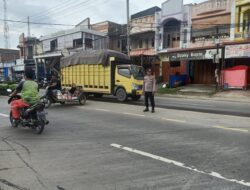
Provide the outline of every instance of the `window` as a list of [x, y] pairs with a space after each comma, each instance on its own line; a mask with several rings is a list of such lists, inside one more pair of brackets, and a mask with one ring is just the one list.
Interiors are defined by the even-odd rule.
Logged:
[[171, 36], [169, 33], [167, 36], [167, 47], [170, 47], [171, 39], [170, 40]]
[[120, 40], [118, 40], [117, 43], [117, 48], [120, 48]]
[[131, 76], [130, 70], [127, 68], [119, 68], [118, 71], [119, 74], [125, 77], [130, 78]]
[[176, 40], [179, 41], [180, 41], [180, 33], [177, 33]]
[[155, 42], [154, 38], [152, 38], [151, 43], [151, 47], [154, 47], [155, 46]]
[[24, 48], [22, 47], [20, 47], [20, 50], [21, 56], [24, 56]]
[[51, 49], [50, 47], [51, 51], [57, 50], [58, 46], [58, 44], [57, 39], [50, 41], [50, 45]]
[[89, 38], [85, 38], [85, 48], [93, 48], [93, 40]]
[[149, 40], [147, 38], [145, 41], [146, 49], [148, 49], [149, 44]]
[[187, 29], [184, 29], [184, 38], [183, 42], [186, 43], [187, 43]]
[[74, 48], [78, 48], [83, 46], [83, 40], [84, 39], [81, 38], [73, 40], [73, 46]]
[[142, 44], [143, 44], [142, 40], [139, 40], [139, 48], [142, 48]]

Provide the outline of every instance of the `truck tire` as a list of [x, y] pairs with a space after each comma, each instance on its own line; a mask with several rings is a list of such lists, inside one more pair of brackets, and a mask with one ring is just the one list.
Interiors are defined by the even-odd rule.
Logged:
[[125, 89], [121, 88], [118, 88], [116, 92], [116, 96], [119, 101], [121, 102], [125, 102], [126, 101], [128, 97], [126, 92]]

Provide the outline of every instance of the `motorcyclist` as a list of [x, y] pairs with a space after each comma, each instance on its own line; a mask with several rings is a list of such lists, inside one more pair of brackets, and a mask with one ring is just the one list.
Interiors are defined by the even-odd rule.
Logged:
[[48, 96], [53, 98], [54, 100], [55, 98], [55, 97], [53, 93], [54, 91], [61, 90], [61, 85], [60, 81], [56, 75], [52, 75], [51, 82], [51, 83], [48, 87]]
[[26, 70], [25, 73], [25, 77], [24, 75], [25, 80], [20, 82], [16, 88], [10, 95], [10, 96], [14, 96], [18, 93], [21, 92], [21, 99], [15, 100], [11, 102], [11, 106], [12, 116], [14, 120], [15, 123], [18, 123], [20, 119], [20, 113], [19, 109], [33, 105], [39, 102], [40, 99], [38, 93], [39, 91], [38, 84], [32, 80], [33, 76], [33, 74], [32, 70]]

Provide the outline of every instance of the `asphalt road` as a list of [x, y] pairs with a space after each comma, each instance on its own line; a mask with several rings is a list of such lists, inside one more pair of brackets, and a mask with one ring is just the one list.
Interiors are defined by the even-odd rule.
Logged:
[[[156, 103], [156, 107], [171, 109], [180, 110], [193, 111], [206, 113], [210, 113], [226, 115], [232, 115], [246, 117], [250, 117], [250, 101], [249, 103], [245, 102], [238, 102], [236, 99], [234, 102], [230, 101], [228, 101], [201, 99], [197, 98], [197, 99], [182, 98], [168, 97], [155, 97]], [[93, 100], [120, 104], [121, 103], [112, 96], [106, 96], [102, 98], [90, 98]], [[139, 101], [134, 101], [130, 100], [125, 103], [127, 104], [144, 106], [144, 101], [142, 97]]]
[[8, 120], [8, 106], [5, 102], [7, 98], [0, 97], [0, 189], [39, 190], [47, 189], [84, 190], [148, 190], [202, 190], [241, 190], [250, 189], [250, 159], [249, 148], [250, 142], [249, 129], [250, 119], [245, 117], [231, 116], [158, 108], [155, 113], [143, 113], [141, 106], [92, 101], [88, 101], [86, 105], [80, 106], [75, 104], [67, 105], [53, 105], [48, 111], [48, 117], [50, 124], [41, 136], [35, 135], [30, 129], [16, 129], [10, 128]]

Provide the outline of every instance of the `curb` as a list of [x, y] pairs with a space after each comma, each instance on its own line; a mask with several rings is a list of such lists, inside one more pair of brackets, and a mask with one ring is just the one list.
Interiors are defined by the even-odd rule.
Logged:
[[178, 98], [193, 99], [208, 100], [213, 101], [217, 101], [234, 102], [241, 102], [250, 103], [250, 97], [244, 99], [244, 97], [238, 96], [238, 97], [236, 96], [232, 98], [226, 97], [216, 97], [213, 95], [206, 95], [208, 94], [204, 95], [205, 94], [197, 95], [180, 95], [176, 94], [178, 95], [168, 94], [156, 94], [156, 97], [167, 98]]

